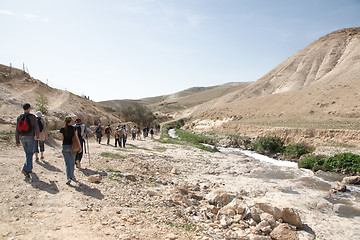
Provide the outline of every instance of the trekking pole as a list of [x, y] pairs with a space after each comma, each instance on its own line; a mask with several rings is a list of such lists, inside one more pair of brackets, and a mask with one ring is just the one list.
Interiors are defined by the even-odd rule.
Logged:
[[90, 152], [88, 140], [88, 136], [86, 135], [87, 151], [88, 149], [87, 153], [88, 152], [89, 166], [91, 166], [90, 159]]

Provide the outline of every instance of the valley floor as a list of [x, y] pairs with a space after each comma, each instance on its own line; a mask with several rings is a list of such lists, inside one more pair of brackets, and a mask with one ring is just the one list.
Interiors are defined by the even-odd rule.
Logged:
[[[54, 148], [46, 145], [45, 160], [35, 161], [31, 179], [25, 179], [20, 170], [24, 162], [25, 156], [22, 147], [17, 148], [13, 142], [1, 141], [0, 170], [2, 189], [0, 193], [0, 238], [5, 239], [226, 239], [232, 232], [228, 229], [222, 228], [216, 223], [210, 223], [195, 217], [191, 212], [197, 209], [196, 204], [190, 207], [178, 198], [182, 188], [199, 196], [197, 203], [206, 205], [206, 194], [215, 189], [224, 189], [241, 197], [251, 206], [259, 199], [277, 205], [290, 206], [298, 211], [302, 221], [306, 227], [306, 239], [357, 239], [360, 234], [359, 216], [341, 217], [336, 212], [336, 205], [326, 200], [328, 196], [328, 190], [312, 188], [306, 180], [314, 174], [310, 172], [282, 167], [281, 170], [291, 172], [292, 177], [267, 178], [265, 170], [269, 166], [245, 155], [206, 152], [186, 146], [163, 144], [151, 139], [130, 141], [125, 149], [116, 148], [111, 145], [97, 144], [94, 139], [90, 139], [90, 161], [87, 153], [83, 157], [82, 168], [75, 168], [76, 182], [66, 185], [65, 166], [59, 141]], [[88, 183], [88, 176], [98, 174], [104, 177], [100, 183]]]

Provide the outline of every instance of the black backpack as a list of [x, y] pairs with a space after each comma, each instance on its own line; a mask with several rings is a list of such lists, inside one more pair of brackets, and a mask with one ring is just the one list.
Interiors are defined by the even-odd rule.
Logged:
[[43, 132], [42, 131], [44, 128], [43, 124], [40, 118], [37, 119], [37, 120], [39, 128], [39, 132]]
[[29, 133], [32, 129], [31, 122], [29, 118], [29, 115], [22, 115], [17, 125], [17, 129], [20, 134], [25, 134]]

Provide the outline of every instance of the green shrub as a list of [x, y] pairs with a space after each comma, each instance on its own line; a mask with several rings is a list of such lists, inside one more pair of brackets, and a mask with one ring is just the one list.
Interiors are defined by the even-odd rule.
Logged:
[[278, 137], [262, 137], [252, 144], [255, 150], [256, 151], [262, 154], [271, 153], [282, 153], [284, 149], [284, 143], [282, 139]]
[[327, 158], [324, 164], [325, 168], [331, 170], [340, 169], [344, 170], [348, 172], [359, 172], [360, 174], [360, 155], [358, 155], [351, 153], [343, 153], [341, 154], [337, 154], [331, 157]]
[[301, 168], [305, 168], [310, 169], [314, 171], [321, 170], [326, 171], [330, 171], [341, 170], [352, 173], [360, 173], [360, 155], [358, 155], [351, 153], [341, 153], [343, 154], [338, 154], [331, 157], [317, 156], [310, 156], [305, 158], [301, 161], [298, 163], [298, 167]]
[[288, 159], [300, 158], [303, 155], [311, 152], [305, 145], [301, 144], [290, 144], [286, 146], [283, 153], [285, 158]]

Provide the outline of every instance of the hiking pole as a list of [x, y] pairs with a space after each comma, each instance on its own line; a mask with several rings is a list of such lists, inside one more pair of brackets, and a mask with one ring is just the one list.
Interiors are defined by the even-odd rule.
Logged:
[[89, 166], [91, 166], [90, 159], [90, 152], [88, 140], [88, 135], [86, 135], [87, 151], [88, 149], [87, 153], [88, 152]]

